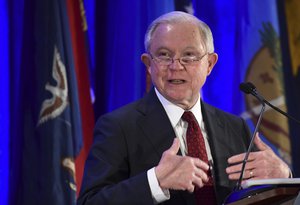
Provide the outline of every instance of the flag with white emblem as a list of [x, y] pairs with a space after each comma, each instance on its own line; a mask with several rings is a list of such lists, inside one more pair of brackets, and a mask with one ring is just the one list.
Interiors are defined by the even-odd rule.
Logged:
[[76, 204], [76, 194], [75, 165], [74, 161], [82, 146], [82, 130], [77, 81], [70, 25], [66, 2], [59, 0], [49, 0], [41, 1], [36, 0], [32, 1], [25, 1], [24, 18], [23, 44], [21, 52], [22, 60], [19, 77], [21, 96], [17, 103], [21, 109], [13, 118], [15, 128], [12, 134], [12, 153], [10, 187], [10, 204], [34, 205], [32, 204], [67, 205]]

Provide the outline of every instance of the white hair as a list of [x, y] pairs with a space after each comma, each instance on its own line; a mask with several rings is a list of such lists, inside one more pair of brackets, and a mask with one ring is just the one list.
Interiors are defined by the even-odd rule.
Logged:
[[212, 33], [208, 25], [194, 16], [190, 14], [184, 12], [176, 11], [172, 11], [174, 12], [167, 13], [159, 17], [152, 22], [149, 26], [145, 35], [144, 44], [146, 52], [147, 50], [148, 52], [151, 44], [153, 34], [158, 26], [161, 24], [170, 24], [186, 22], [191, 22], [195, 24], [199, 29], [200, 34], [203, 40], [208, 53], [212, 53], [214, 52], [214, 48], [213, 39]]

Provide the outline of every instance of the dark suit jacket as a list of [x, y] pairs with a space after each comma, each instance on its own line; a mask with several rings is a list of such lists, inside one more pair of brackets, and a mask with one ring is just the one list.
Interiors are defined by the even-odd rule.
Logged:
[[[108, 204], [137, 204], [141, 205], [148, 204], [153, 204], [151, 193], [147, 178], [147, 170], [157, 165], [164, 151], [170, 148], [175, 134], [167, 115], [164, 109], [153, 90], [140, 100], [125, 106], [108, 114], [102, 116], [98, 121], [95, 127], [94, 138], [94, 142], [85, 166], [85, 172], [78, 204], [93, 204], [97, 205]], [[225, 170], [227, 166], [227, 159], [232, 156], [246, 151], [249, 141], [249, 131], [244, 121], [240, 118], [224, 112], [205, 103], [201, 102], [203, 117], [209, 137], [209, 141], [214, 163], [214, 180], [218, 203], [221, 204], [226, 195], [230, 192], [236, 182], [229, 181]], [[171, 191], [171, 198], [162, 204], [176, 204], [181, 205], [188, 204], [192, 205], [195, 204], [194, 196], [186, 191]]]

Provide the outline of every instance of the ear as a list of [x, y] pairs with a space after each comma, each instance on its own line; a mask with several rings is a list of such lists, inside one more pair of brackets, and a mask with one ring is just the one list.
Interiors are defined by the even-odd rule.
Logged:
[[151, 60], [149, 54], [145, 53], [144, 52], [141, 56], [141, 60], [144, 64], [146, 67], [150, 67], [151, 64]]
[[207, 76], [210, 75], [211, 72], [213, 68], [217, 62], [218, 58], [218, 54], [216, 53], [211, 53], [213, 54], [208, 54], [208, 63]]
[[143, 62], [147, 69], [148, 73], [152, 72], [150, 71], [151, 61], [149, 54], [145, 53], [144, 52], [141, 56], [141, 61]]

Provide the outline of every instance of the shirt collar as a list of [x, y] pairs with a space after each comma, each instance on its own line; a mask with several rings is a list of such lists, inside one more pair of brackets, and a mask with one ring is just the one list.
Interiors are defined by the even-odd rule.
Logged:
[[[155, 87], [155, 91], [157, 96], [164, 108], [171, 122], [173, 128], [177, 125], [181, 118], [185, 110], [169, 101], [161, 95], [157, 89]], [[200, 98], [200, 94], [199, 97], [196, 103], [189, 111], [190, 111], [193, 113], [201, 128], [201, 130], [203, 126], [202, 119], [201, 107]]]

